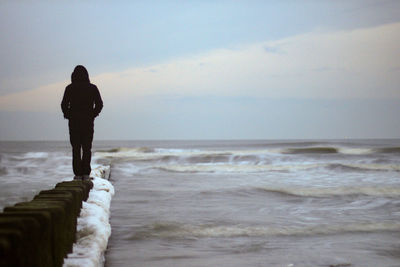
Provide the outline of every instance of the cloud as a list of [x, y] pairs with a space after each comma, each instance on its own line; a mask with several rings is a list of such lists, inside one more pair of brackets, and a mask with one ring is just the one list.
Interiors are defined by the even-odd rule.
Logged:
[[[274, 98], [400, 98], [398, 87], [400, 80], [398, 72], [400, 60], [400, 52], [398, 48], [400, 41], [400, 22], [375, 27], [348, 31], [307, 33], [280, 40], [238, 46], [230, 49], [219, 49], [200, 54], [177, 59], [145, 67], [127, 69], [121, 72], [105, 73], [91, 77], [92, 82], [97, 84], [108, 106], [118, 109], [130, 107], [135, 103], [137, 109], [141, 108], [139, 99], [143, 97], [162, 96], [217, 96], [222, 97], [235, 96]], [[17, 111], [58, 111], [64, 88], [68, 82], [64, 81], [45, 86], [29, 91], [0, 96], [0, 110]]]
[[0, 110], [11, 111], [57, 111], [60, 106], [61, 101], [63, 94], [64, 89], [67, 83], [66, 81], [62, 81], [64, 82], [59, 82], [40, 87], [36, 89], [0, 96]]

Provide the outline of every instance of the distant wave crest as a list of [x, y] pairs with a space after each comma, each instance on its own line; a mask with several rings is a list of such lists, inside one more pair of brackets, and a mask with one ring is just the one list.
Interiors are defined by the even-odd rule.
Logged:
[[338, 149], [333, 147], [308, 147], [306, 148], [290, 148], [282, 150], [282, 153], [287, 154], [327, 154], [338, 153]]
[[330, 197], [335, 196], [358, 195], [363, 195], [383, 197], [400, 197], [400, 188], [394, 187], [316, 187], [302, 188], [296, 187], [288, 188], [290, 187], [281, 188], [261, 187], [257, 187], [255, 190], [270, 193], [276, 193], [295, 196], [306, 197]]
[[400, 147], [385, 147], [383, 148], [374, 149], [377, 151], [375, 152], [382, 153], [400, 153]]

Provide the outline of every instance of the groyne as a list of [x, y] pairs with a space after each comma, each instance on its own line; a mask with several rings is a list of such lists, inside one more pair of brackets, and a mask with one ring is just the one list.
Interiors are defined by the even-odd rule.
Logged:
[[113, 185], [109, 182], [110, 166], [99, 166], [91, 171], [93, 187], [87, 200], [83, 203], [77, 226], [77, 239], [73, 246], [73, 252], [71, 253], [65, 258], [63, 267], [99, 267], [104, 266], [105, 260], [105, 253], [107, 248], [108, 240], [111, 234], [111, 226], [109, 222], [110, 214], [111, 201], [114, 194], [115, 193]]
[[0, 266], [62, 266], [65, 257], [72, 252], [73, 244], [76, 240], [77, 219], [80, 213], [82, 206], [82, 202], [87, 200], [91, 189], [94, 184], [90, 181], [65, 181], [57, 184], [53, 189], [40, 191], [30, 202], [21, 202], [9, 207], [4, 208], [4, 211], [0, 215]]

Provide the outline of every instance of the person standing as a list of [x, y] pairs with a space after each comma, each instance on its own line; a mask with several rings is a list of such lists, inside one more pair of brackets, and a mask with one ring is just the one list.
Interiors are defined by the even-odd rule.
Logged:
[[64, 118], [69, 120], [69, 129], [70, 141], [72, 148], [72, 163], [75, 180], [89, 180], [91, 169], [90, 163], [91, 161], [91, 152], [94, 130], [94, 120], [99, 114], [103, 107], [103, 102], [99, 91], [96, 85], [90, 83], [88, 72], [84, 66], [77, 65], [71, 75], [71, 83], [65, 89], [64, 95], [61, 104], [61, 108], [64, 115]]

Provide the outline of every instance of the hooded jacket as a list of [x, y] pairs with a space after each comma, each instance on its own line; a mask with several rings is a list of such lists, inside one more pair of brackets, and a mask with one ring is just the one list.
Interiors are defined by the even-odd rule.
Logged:
[[101, 98], [100, 93], [96, 85], [90, 83], [89, 76], [88, 72], [84, 66], [77, 65], [71, 75], [71, 83], [66, 87], [63, 98], [61, 104], [61, 108], [64, 115], [64, 118], [68, 119], [81, 118], [90, 118], [94, 119], [101, 111], [103, 107], [103, 102]]

